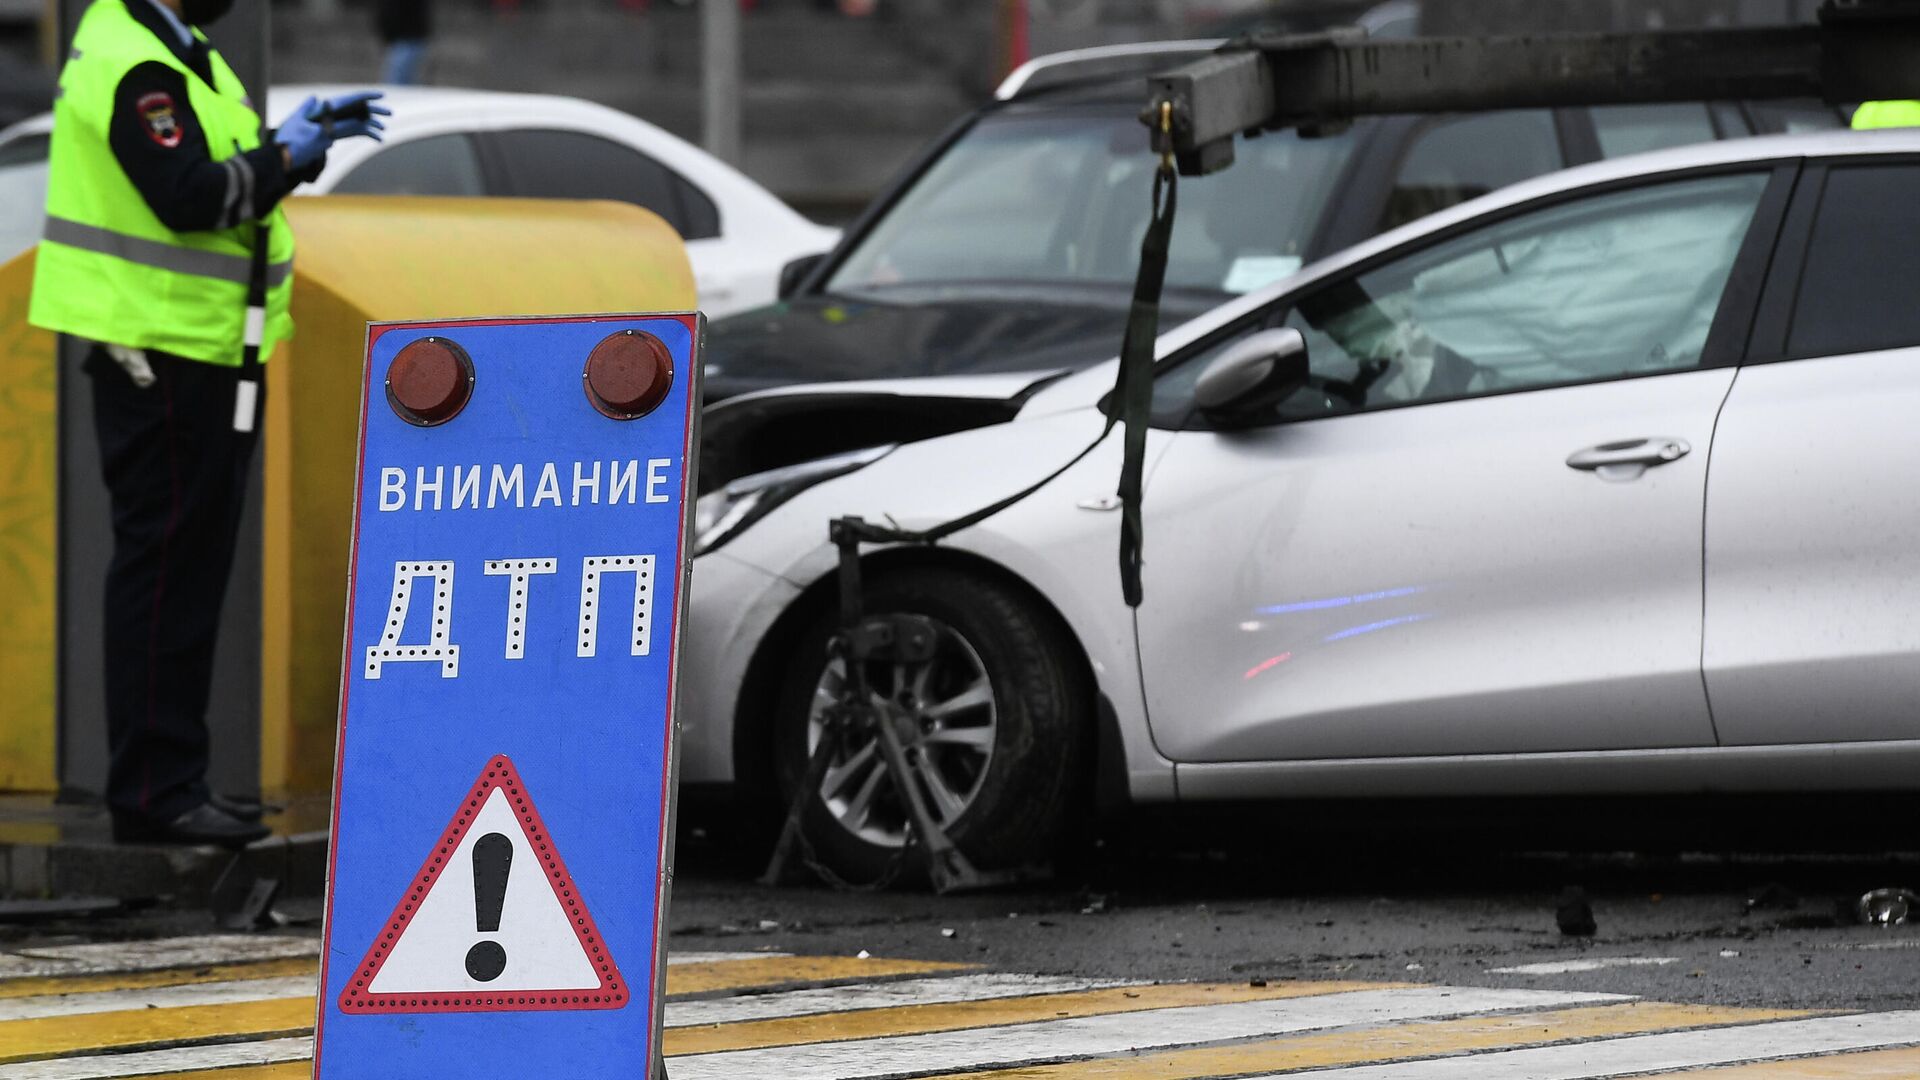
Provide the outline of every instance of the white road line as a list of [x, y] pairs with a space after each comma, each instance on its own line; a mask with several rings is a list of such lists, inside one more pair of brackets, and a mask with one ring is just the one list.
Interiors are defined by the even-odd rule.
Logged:
[[192, 984], [172, 987], [133, 989], [0, 999], [0, 1021], [20, 1020], [150, 1008], [174, 1008], [305, 997], [314, 995], [316, 979], [312, 976], [289, 976], [276, 978]]
[[942, 1004], [1035, 995], [1078, 992], [1097, 988], [1136, 984], [1118, 980], [1089, 980], [1014, 974], [982, 974], [823, 988], [705, 1000], [671, 1001], [667, 1003], [665, 1021], [667, 1027], [684, 1027], [807, 1016], [825, 1013], [927, 1004]]
[[1577, 960], [1546, 962], [1494, 969], [1488, 969], [1490, 974], [1551, 975], [1584, 972], [1613, 968], [1644, 966], [1659, 966], [1677, 962], [1679, 958], [1673, 957], [1597, 957]]
[[685, 964], [788, 958], [794, 954], [779, 952], [704, 952], [674, 953], [670, 952], [668, 962], [669, 966]]
[[673, 1080], [738, 1080], [743, 1077], [779, 1077], [783, 1080], [848, 1080], [930, 1072], [1005, 1068], [1191, 1044], [1268, 1036], [1307, 1030], [1518, 1009], [1534, 1009], [1629, 1000], [1621, 995], [1562, 993], [1548, 991], [1426, 987], [1151, 1010], [945, 1032], [734, 1051], [676, 1057], [669, 1066]]
[[1920, 1043], [1920, 1012], [1907, 1011], [1771, 1022], [1726, 1028], [1626, 1037], [1555, 1046], [1467, 1055], [1458, 1057], [1286, 1074], [1287, 1080], [1310, 1077], [1326, 1080], [1587, 1080], [1852, 1051]]
[[[1091, 980], [1012, 974], [984, 974], [957, 977], [916, 979], [887, 983], [842, 986], [728, 998], [668, 1002], [666, 1023], [671, 1028], [774, 1019], [919, 1004], [939, 1004], [1079, 991], [1133, 984], [1122, 980]], [[0, 999], [0, 1022], [147, 1008], [174, 1008], [305, 997], [314, 995], [316, 979], [310, 975], [278, 978]]]
[[[305, 937], [249, 935], [208, 935], [164, 939], [31, 948], [12, 952], [0, 952], [0, 978], [129, 972], [317, 956], [321, 948], [317, 938]], [[777, 952], [695, 952], [671, 954], [669, 965], [783, 958], [792, 954]]]
[[0, 953], [0, 977], [52, 976], [139, 971], [314, 956], [319, 954], [318, 938], [259, 935], [212, 935], [152, 940], [43, 947]]
[[167, 1073], [298, 1061], [312, 1058], [312, 1040], [309, 1036], [253, 1042], [234, 1043], [152, 1051], [128, 1054], [79, 1057], [0, 1066], [0, 1080], [111, 1080]]

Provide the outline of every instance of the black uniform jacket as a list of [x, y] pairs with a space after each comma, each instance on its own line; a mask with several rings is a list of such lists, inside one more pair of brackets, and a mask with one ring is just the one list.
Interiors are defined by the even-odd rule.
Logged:
[[[222, 229], [263, 217], [297, 184], [317, 177], [325, 159], [302, 170], [290, 171], [283, 166], [280, 148], [269, 138], [262, 147], [218, 161], [213, 160], [207, 138], [191, 106], [186, 76], [163, 63], [148, 61], [131, 68], [119, 82], [108, 127], [111, 150], [128, 177], [161, 222], [176, 232]], [[99, 0], [124, 3], [134, 19], [144, 25], [190, 69], [211, 86], [212, 76], [208, 46], [197, 39], [186, 47], [150, 0]]]

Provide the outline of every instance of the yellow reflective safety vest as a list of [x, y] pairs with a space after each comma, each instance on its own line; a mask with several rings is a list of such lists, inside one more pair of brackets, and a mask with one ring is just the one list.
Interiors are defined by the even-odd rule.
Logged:
[[[217, 161], [260, 146], [260, 121], [237, 77], [218, 53], [208, 49], [214, 84], [209, 86], [125, 8], [126, 0], [95, 0], [82, 18], [59, 82], [50, 155], [44, 235], [38, 253], [28, 320], [35, 326], [100, 342], [159, 351], [218, 365], [241, 365], [253, 245], [259, 230], [252, 221], [222, 230], [176, 232], [162, 224], [125, 173], [110, 147], [108, 133], [118, 83], [137, 64], [153, 60], [185, 75], [190, 105], [206, 135], [211, 157]], [[294, 239], [279, 207], [262, 221], [268, 247], [266, 316], [260, 359], [293, 334], [288, 312]]]
[[1851, 126], [1854, 130], [1920, 126], [1920, 101], [1908, 100], [1864, 102], [1856, 111], [1852, 119]]

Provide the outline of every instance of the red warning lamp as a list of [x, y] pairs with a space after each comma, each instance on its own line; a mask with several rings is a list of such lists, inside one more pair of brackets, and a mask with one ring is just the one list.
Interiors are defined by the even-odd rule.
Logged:
[[474, 384], [474, 367], [466, 351], [453, 341], [440, 337], [425, 337], [403, 347], [390, 364], [386, 378], [386, 396], [395, 413], [409, 424], [426, 427], [444, 424], [462, 411], [471, 398]]
[[639, 330], [625, 330], [603, 339], [589, 354], [583, 374], [586, 396], [596, 410], [615, 420], [632, 420], [650, 413], [664, 400], [671, 386], [674, 372], [671, 355], [666, 345], [654, 335]]

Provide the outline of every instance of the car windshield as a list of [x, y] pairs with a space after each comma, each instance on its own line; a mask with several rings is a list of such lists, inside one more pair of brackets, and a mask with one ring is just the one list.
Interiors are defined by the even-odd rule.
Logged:
[[[1003, 284], [1125, 285], [1134, 279], [1156, 160], [1148, 151], [1146, 130], [1130, 113], [1006, 113], [984, 118], [943, 154], [860, 240], [827, 283], [828, 292], [867, 296], [903, 288]], [[1308, 139], [1288, 131], [1238, 141], [1236, 166], [1213, 176], [1181, 179], [1167, 286], [1232, 295], [1258, 288], [1298, 269], [1354, 140], [1352, 133]]]

